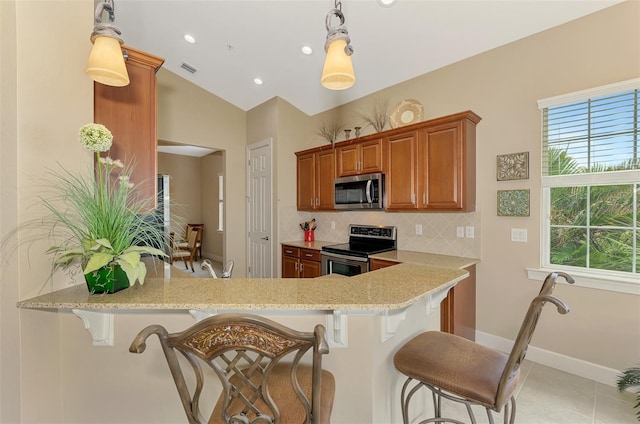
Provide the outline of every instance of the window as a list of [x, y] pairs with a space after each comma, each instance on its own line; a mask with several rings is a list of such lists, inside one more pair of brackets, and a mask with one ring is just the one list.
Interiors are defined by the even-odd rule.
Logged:
[[542, 268], [561, 270], [598, 279], [630, 283], [636, 286], [632, 291], [636, 292], [640, 287], [640, 94], [640, 79], [541, 101], [543, 150], [542, 155]]
[[224, 216], [224, 179], [222, 174], [218, 174], [218, 227], [217, 231], [223, 231], [224, 227], [223, 228]]

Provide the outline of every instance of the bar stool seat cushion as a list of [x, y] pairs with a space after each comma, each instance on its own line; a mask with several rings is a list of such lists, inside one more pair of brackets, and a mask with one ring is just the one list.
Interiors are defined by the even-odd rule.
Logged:
[[518, 379], [519, 369], [507, 384], [503, 393], [503, 399], [496, 399], [498, 385], [508, 359], [507, 354], [486, 347], [452, 334], [435, 331], [429, 331], [420, 334], [405, 344], [394, 356], [394, 366], [406, 376], [467, 398], [499, 412], [502, 406], [511, 396], [515, 389]]
[[[269, 392], [280, 411], [282, 423], [305, 423], [306, 413], [295, 393], [290, 381], [291, 371], [290, 363], [278, 363], [272, 370], [269, 377]], [[335, 387], [335, 379], [333, 374], [323, 368], [322, 372], [321, 399], [320, 403], [321, 419], [320, 424], [329, 424], [333, 406]], [[297, 375], [303, 392], [310, 398], [312, 389], [312, 367], [307, 365], [299, 365]], [[221, 415], [222, 397], [220, 397], [215, 407], [210, 420], [210, 424], [224, 424]], [[236, 399], [229, 408], [229, 412], [238, 413], [247, 405]], [[235, 386], [242, 386], [240, 378], [232, 377], [229, 381]], [[258, 386], [260, 374], [254, 374], [251, 379], [254, 384]], [[266, 405], [261, 400], [255, 405], [262, 410], [267, 410]], [[247, 398], [252, 395], [251, 390], [245, 390]]]

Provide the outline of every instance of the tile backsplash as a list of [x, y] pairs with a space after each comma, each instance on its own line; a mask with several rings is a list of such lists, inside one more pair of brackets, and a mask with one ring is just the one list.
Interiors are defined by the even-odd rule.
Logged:
[[[317, 223], [315, 234], [315, 240], [342, 242], [348, 241], [348, 224], [385, 225], [393, 225], [397, 226], [398, 244], [398, 249], [457, 256], [480, 258], [481, 244], [480, 214], [478, 211], [467, 213], [398, 213], [349, 211], [345, 212], [299, 212], [294, 207], [280, 209], [280, 241], [303, 240], [303, 233], [298, 224], [315, 218]], [[457, 237], [457, 227], [473, 227], [474, 238]], [[416, 235], [416, 225], [422, 226], [422, 235]], [[332, 230], [332, 222], [336, 224]]]

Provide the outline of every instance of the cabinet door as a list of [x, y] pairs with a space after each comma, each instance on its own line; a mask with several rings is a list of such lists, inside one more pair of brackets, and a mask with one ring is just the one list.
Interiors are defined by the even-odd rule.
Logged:
[[360, 143], [360, 173], [363, 174], [382, 172], [383, 162], [383, 154], [382, 139], [374, 140]]
[[311, 210], [314, 208], [315, 200], [315, 157], [314, 153], [305, 153], [307, 154], [302, 154], [297, 157], [297, 210]]
[[109, 154], [113, 159], [119, 159], [127, 165], [136, 164], [131, 176], [132, 183], [138, 184], [138, 194], [143, 198], [157, 198], [157, 144], [156, 111], [156, 70], [164, 63], [163, 59], [132, 48], [123, 46], [128, 52], [127, 69], [130, 79], [130, 84], [123, 87], [113, 87], [94, 82], [94, 121], [104, 125], [111, 131], [114, 137]]
[[316, 166], [317, 172], [316, 185], [317, 183], [316, 194], [315, 209], [328, 210], [334, 210], [334, 194], [335, 164], [335, 154], [333, 150], [328, 150], [316, 153], [317, 159]]
[[419, 154], [418, 162], [420, 179], [419, 183], [420, 189], [419, 201], [419, 208], [456, 210], [462, 208], [463, 184], [463, 163], [461, 133], [461, 123], [453, 123], [425, 129], [420, 138], [418, 150]]
[[413, 131], [407, 133], [399, 134], [388, 138], [387, 149], [386, 193], [387, 203], [386, 209], [392, 210], [397, 209], [414, 209], [417, 207], [416, 200], [416, 184], [417, 132]]
[[418, 150], [419, 194], [419, 208], [433, 210], [462, 211], [475, 211], [475, 124], [466, 119], [427, 128], [421, 131]]
[[299, 259], [297, 258], [286, 256], [282, 256], [282, 278], [298, 278], [300, 273], [299, 272]]
[[337, 174], [340, 177], [359, 174], [359, 162], [360, 150], [358, 144], [351, 144], [353, 145], [344, 146], [336, 149]]
[[315, 278], [321, 276], [321, 264], [322, 263], [308, 260], [302, 259], [300, 260], [301, 272], [301, 278]]
[[469, 277], [456, 284], [449, 292], [441, 304], [441, 331], [457, 335], [475, 341], [476, 319], [476, 281], [475, 264], [465, 269], [469, 272]]

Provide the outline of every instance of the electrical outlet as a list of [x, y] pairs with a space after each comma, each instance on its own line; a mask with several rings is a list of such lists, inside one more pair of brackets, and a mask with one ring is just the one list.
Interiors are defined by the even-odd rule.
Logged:
[[416, 236], [417, 235], [422, 235], [422, 225], [420, 224], [416, 224], [415, 229]]
[[474, 227], [472, 226], [467, 226], [465, 229], [465, 237], [468, 238], [474, 238]]
[[511, 231], [511, 241], [520, 242], [527, 242], [527, 229], [522, 229], [512, 228]]
[[457, 227], [456, 228], [456, 236], [459, 238], [464, 238], [465, 236], [465, 228], [461, 226]]
[[331, 221], [331, 229], [335, 229], [336, 228], [336, 224], [335, 221]]

